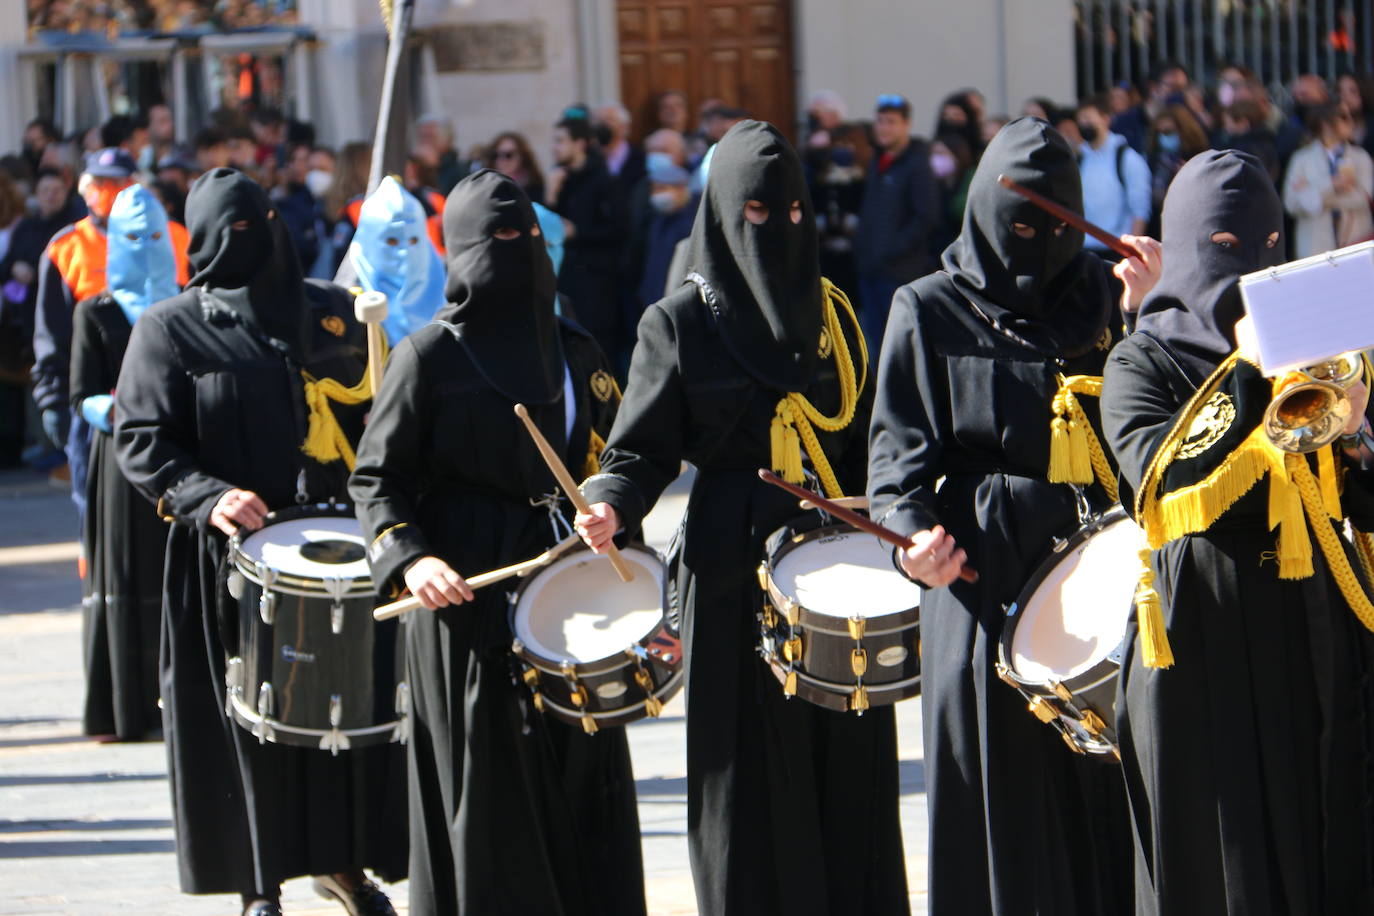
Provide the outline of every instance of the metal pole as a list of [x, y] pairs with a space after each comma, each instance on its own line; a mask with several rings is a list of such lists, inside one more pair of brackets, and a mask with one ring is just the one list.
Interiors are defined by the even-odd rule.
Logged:
[[[1270, 63], [1271, 71], [1269, 75], [1271, 82], [1281, 81], [1281, 46], [1280, 11], [1278, 5], [1278, 0], [1269, 0], [1267, 17], [1269, 28], [1269, 34], [1271, 57]], [[1261, 83], [1265, 82], [1261, 77]]]
[[1093, 91], [1099, 91], [1105, 86], [1110, 86], [1113, 81], [1113, 69], [1111, 41], [1112, 30], [1111, 19], [1110, 0], [1100, 0], [1101, 12], [1100, 21], [1102, 26], [1101, 31], [1101, 48], [1102, 70], [1101, 77], [1102, 83], [1093, 87]]
[[1305, 66], [1301, 72], [1308, 73], [1314, 73], [1318, 72], [1317, 35], [1317, 23], [1316, 0], [1308, 0], [1307, 7], [1307, 46], [1308, 58]]
[[392, 112], [396, 94], [400, 68], [414, 8], [414, 0], [398, 0], [392, 4], [392, 17], [386, 66], [382, 88], [368, 184], [368, 193], [374, 191], [388, 171], [386, 158], [391, 151], [388, 142], [391, 131]]
[[1263, 67], [1262, 20], [1264, 14], [1261, 8], [1263, 0], [1252, 0], [1248, 10], [1251, 28], [1251, 40], [1252, 68], [1257, 75], [1262, 73]]
[[1190, 75], [1195, 78], [1201, 79], [1204, 60], [1204, 52], [1203, 5], [1206, 0], [1193, 0], [1194, 22], [1194, 53]]
[[1326, 59], [1327, 81], [1335, 81], [1337, 66], [1337, 52], [1330, 39], [1336, 28], [1335, 11], [1335, 0], [1325, 0], [1326, 14], [1326, 27], [1322, 42], [1326, 52]]
[[1366, 74], [1374, 72], [1374, 68], [1371, 64], [1371, 57], [1374, 53], [1374, 27], [1371, 23], [1371, 19], [1374, 19], [1374, 12], [1365, 4], [1360, 13], [1362, 28], [1362, 38], [1360, 51], [1361, 71]]

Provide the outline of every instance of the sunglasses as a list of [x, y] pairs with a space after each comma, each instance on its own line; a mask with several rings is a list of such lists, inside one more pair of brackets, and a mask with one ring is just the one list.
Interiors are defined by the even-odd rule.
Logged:
[[907, 105], [908, 103], [905, 97], [899, 94], [882, 94], [877, 97], [876, 106], [878, 108], [902, 107]]
[[494, 158], [498, 160], [514, 160], [518, 159], [520, 155], [518, 150], [497, 150], [494, 154]]

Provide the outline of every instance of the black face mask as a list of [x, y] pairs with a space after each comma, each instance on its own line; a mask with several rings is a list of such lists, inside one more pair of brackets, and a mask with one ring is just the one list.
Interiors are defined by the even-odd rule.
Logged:
[[[1239, 288], [1239, 276], [1283, 262], [1283, 208], [1270, 177], [1256, 157], [1234, 150], [1210, 150], [1194, 156], [1178, 171], [1166, 195], [1162, 213], [1163, 274], [1141, 307], [1136, 327], [1162, 344], [1198, 385], [1235, 349], [1234, 324], [1245, 314]], [[1211, 240], [1217, 232], [1231, 232], [1240, 242], [1227, 248]]]
[[[309, 345], [309, 309], [305, 298], [302, 272], [290, 235], [260, 185], [234, 169], [217, 168], [199, 177], [187, 195], [188, 260], [194, 273], [187, 285], [202, 287], [284, 347], [298, 359], [304, 359]], [[234, 228], [236, 223], [247, 223], [243, 228]]]
[[[1093, 345], [1101, 335], [1110, 312], [1110, 298], [1099, 259], [1082, 251], [1083, 233], [1070, 227], [1060, 227], [1058, 221], [997, 181], [1002, 174], [1073, 211], [1082, 212], [1082, 193], [1077, 161], [1066, 140], [1045, 121], [1023, 117], [1004, 126], [987, 147], [971, 181], [961, 234], [943, 254], [944, 267], [963, 296], [997, 327], [1042, 350], [1057, 355], [1075, 355]], [[1023, 238], [1013, 227], [1018, 223], [1033, 229], [1033, 237]]]
[[[732, 356], [756, 379], [780, 391], [804, 391], [810, 382], [818, 355], [823, 309], [818, 258], [818, 234], [801, 162], [791, 144], [770, 124], [746, 120], [734, 126], [715, 148], [709, 180], [690, 239], [689, 269], [709, 286], [708, 302]], [[768, 219], [760, 226], [745, 219], [745, 203], [754, 199], [768, 208]], [[792, 222], [792, 203], [800, 203], [800, 220]]]
[[[448, 197], [443, 220], [447, 274], [445, 293], [448, 302], [435, 317], [458, 327], [461, 340], [489, 384], [514, 401], [531, 404], [550, 403], [563, 392], [564, 364], [555, 306], [555, 279], [532, 205], [520, 186], [500, 172], [484, 169], [458, 182]], [[502, 229], [518, 233], [508, 240], [495, 237]]]
[[1095, 125], [1085, 125], [1079, 124], [1079, 130], [1080, 134], [1087, 143], [1092, 144], [1096, 142], [1100, 135], [1099, 128]]

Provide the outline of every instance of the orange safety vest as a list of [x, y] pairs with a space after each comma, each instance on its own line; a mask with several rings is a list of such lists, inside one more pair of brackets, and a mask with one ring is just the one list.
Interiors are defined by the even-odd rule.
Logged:
[[442, 219], [447, 199], [436, 191], [426, 189], [424, 193], [428, 199], [429, 209], [433, 211], [427, 220], [428, 234], [438, 254], [443, 257], [445, 253], [443, 237]]
[[[51, 242], [47, 253], [73, 293], [74, 301], [78, 302], [97, 294], [106, 288], [107, 239], [89, 216], [72, 225], [71, 230], [61, 232]], [[189, 233], [180, 223], [169, 221], [169, 234], [177, 264], [177, 281], [179, 286], [185, 286], [190, 277], [186, 252], [189, 244]]]

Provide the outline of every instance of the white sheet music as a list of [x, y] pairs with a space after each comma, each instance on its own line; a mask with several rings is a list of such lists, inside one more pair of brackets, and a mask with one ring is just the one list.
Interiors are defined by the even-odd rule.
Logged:
[[1255, 329], [1263, 372], [1271, 376], [1296, 368], [1308, 366], [1340, 353], [1374, 347], [1374, 242], [1367, 242], [1243, 276], [1240, 281], [1242, 297]]

